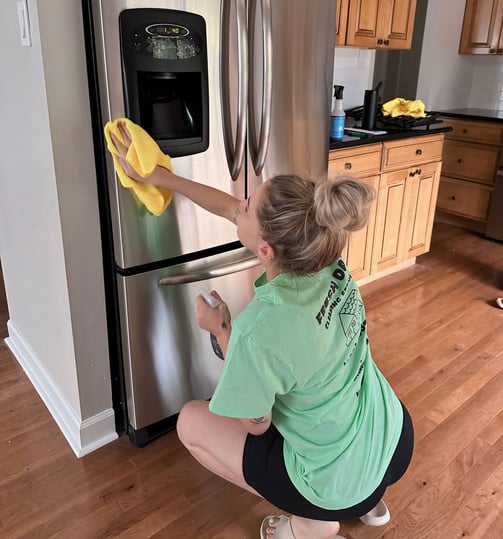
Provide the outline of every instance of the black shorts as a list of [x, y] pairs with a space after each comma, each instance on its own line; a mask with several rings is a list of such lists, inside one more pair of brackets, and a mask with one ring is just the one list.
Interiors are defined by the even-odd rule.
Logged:
[[243, 457], [243, 472], [246, 482], [252, 487], [265, 499], [285, 512], [306, 518], [327, 521], [337, 521], [355, 519], [365, 514], [375, 507], [383, 495], [387, 487], [400, 479], [407, 469], [412, 457], [414, 441], [412, 420], [407, 410], [403, 405], [403, 426], [397, 447], [387, 470], [381, 483], [369, 497], [354, 506], [338, 510], [329, 510], [317, 507], [303, 497], [298, 491], [289, 478], [283, 459], [283, 437], [272, 424], [264, 434], [259, 436], [249, 435], [246, 440]]

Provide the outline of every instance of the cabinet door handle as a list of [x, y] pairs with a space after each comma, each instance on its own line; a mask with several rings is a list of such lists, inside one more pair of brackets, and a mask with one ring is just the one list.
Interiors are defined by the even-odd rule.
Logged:
[[463, 161], [463, 159], [462, 158], [458, 158], [457, 161], [457, 163], [461, 164]]
[[496, 49], [492, 48], [490, 48], [489, 51], [489, 53], [494, 54], [496, 51]]
[[377, 42], [378, 45], [382, 45], [383, 43], [383, 39], [378, 39]]
[[344, 167], [346, 170], [350, 170], [352, 167], [352, 163], [350, 162], [346, 162], [344, 166]]
[[387, 39], [385, 40], [384, 41], [384, 45], [388, 46], [389, 44], [389, 40]]
[[421, 175], [422, 171], [421, 169], [417, 169], [416, 172], [418, 175]]
[[455, 201], [456, 199], [456, 198], [453, 194], [451, 197], [451, 200]]
[[463, 134], [466, 134], [467, 133], [467, 129], [465, 128], [463, 128], [462, 131]]
[[422, 155], [422, 149], [417, 149], [416, 151], [416, 155]]

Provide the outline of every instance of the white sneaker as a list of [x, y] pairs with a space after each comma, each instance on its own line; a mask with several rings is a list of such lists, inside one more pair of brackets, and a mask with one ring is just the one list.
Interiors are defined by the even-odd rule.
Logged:
[[503, 309], [503, 298], [500, 297], [496, 299], [496, 303], [499, 308]]
[[386, 524], [390, 521], [391, 517], [388, 508], [382, 498], [377, 505], [369, 512], [358, 518], [365, 524], [371, 526], [382, 526]]

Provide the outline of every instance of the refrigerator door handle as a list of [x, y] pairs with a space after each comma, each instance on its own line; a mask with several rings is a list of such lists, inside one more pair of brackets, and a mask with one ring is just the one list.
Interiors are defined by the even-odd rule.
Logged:
[[235, 143], [233, 139], [233, 134], [231, 122], [230, 97], [230, 76], [229, 55], [231, 50], [230, 43], [230, 16], [232, 0], [223, 0], [221, 14], [222, 22], [220, 66], [222, 111], [224, 143], [229, 171], [233, 181], [237, 180], [243, 166], [245, 156], [247, 120], [246, 114], [248, 98], [248, 48], [245, 0], [234, 0], [236, 9], [237, 37], [237, 57], [238, 63], [237, 67], [238, 87], [236, 132]]
[[[255, 123], [255, 112], [253, 108], [255, 101], [254, 96], [255, 90], [254, 86], [255, 82], [255, 78], [253, 72], [250, 78], [250, 100], [249, 115], [252, 162], [256, 176], [260, 176], [264, 165], [269, 145], [270, 135], [273, 78], [272, 67], [273, 63], [272, 52], [272, 23], [271, 0], [261, 0], [262, 24], [263, 69], [262, 78], [262, 98], [260, 132], [258, 143], [257, 143]], [[255, 51], [254, 40], [255, 15], [256, 11], [256, 0], [251, 0], [249, 5], [250, 37], [250, 51]], [[252, 69], [254, 65], [253, 57], [249, 63]]]
[[205, 268], [199, 268], [193, 271], [185, 271], [164, 277], [159, 280], [159, 285], [164, 286], [175, 285], [200, 281], [220, 277], [255, 267], [261, 264], [260, 260], [256, 257], [254, 253], [247, 251], [244, 255], [242, 254], [235, 260], [229, 260], [228, 256], [222, 264], [214, 263]]

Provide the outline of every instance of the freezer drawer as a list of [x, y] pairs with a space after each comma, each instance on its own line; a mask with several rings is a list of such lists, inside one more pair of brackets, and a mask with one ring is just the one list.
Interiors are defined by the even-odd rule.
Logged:
[[187, 401], [194, 399], [207, 399], [212, 395], [223, 365], [213, 352], [209, 334], [198, 327], [196, 318], [195, 299], [201, 288], [217, 290], [227, 303], [234, 318], [253, 297], [253, 282], [262, 270], [258, 261], [247, 249], [238, 250], [188, 263], [127, 277], [118, 276], [119, 300], [129, 428], [138, 431], [176, 414]]

